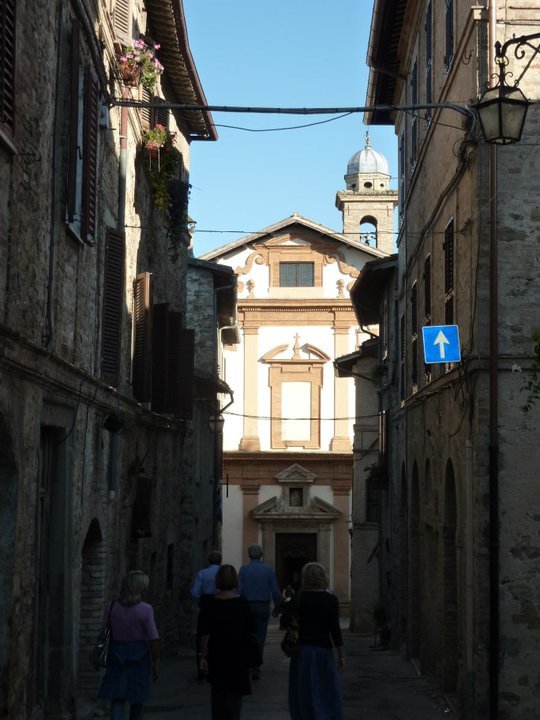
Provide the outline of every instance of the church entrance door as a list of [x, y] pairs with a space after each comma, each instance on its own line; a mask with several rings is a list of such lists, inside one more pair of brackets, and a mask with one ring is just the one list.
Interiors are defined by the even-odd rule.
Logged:
[[296, 591], [300, 588], [300, 577], [302, 566], [308, 562], [317, 561], [317, 533], [275, 533], [275, 567], [278, 584], [282, 589], [289, 585]]

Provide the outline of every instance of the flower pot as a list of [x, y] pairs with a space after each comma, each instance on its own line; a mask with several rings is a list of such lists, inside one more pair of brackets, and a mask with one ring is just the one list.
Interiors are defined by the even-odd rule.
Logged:
[[133, 87], [137, 86], [140, 82], [141, 74], [141, 70], [140, 66], [126, 62], [118, 62], [119, 73], [121, 78], [124, 85], [128, 86]]
[[158, 147], [150, 147], [146, 146], [145, 148], [146, 152], [148, 158], [152, 159], [156, 159], [159, 158], [160, 154], [160, 148]]

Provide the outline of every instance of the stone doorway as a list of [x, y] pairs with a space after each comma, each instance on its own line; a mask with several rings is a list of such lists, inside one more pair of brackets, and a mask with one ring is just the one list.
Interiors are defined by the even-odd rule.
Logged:
[[308, 562], [317, 561], [317, 533], [275, 533], [275, 563], [276, 575], [280, 588], [284, 588], [289, 584], [296, 592], [300, 587], [301, 568]]

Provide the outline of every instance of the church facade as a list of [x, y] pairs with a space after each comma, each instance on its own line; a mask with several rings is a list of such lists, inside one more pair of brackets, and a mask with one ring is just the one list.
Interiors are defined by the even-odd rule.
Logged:
[[[222, 540], [224, 560], [238, 566], [246, 561], [249, 543], [261, 543], [266, 561], [274, 565], [280, 586], [298, 586], [300, 569], [305, 562], [316, 560], [328, 567], [333, 588], [347, 613], [351, 594], [350, 584], [353, 480], [353, 430], [355, 411], [354, 380], [335, 375], [333, 359], [353, 352], [375, 328], [359, 328], [348, 293], [364, 264], [391, 253], [391, 226], [396, 193], [388, 189], [389, 175], [386, 160], [366, 143], [365, 149], [351, 157], [345, 178], [347, 189], [337, 193], [336, 204], [343, 214], [343, 233], [338, 233], [297, 213], [255, 234], [206, 254], [203, 258], [231, 266], [238, 277], [238, 319], [240, 344], [225, 347], [222, 360], [223, 377], [234, 392], [234, 404], [225, 412], [223, 485], [222, 492], [223, 514]], [[378, 583], [374, 572], [373, 587]]]

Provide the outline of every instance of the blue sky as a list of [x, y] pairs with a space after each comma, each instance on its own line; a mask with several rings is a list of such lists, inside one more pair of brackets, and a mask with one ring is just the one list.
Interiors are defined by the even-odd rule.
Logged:
[[[373, 0], [275, 0], [271, 2], [256, 0], [184, 0], [189, 43], [208, 103], [218, 105], [281, 107], [337, 107], [365, 105], [368, 74], [366, 56]], [[349, 158], [364, 145], [366, 128], [361, 113], [303, 129], [266, 132], [248, 132], [218, 126], [227, 125], [258, 129], [296, 126], [326, 120], [334, 116], [260, 115], [213, 112], [219, 135], [218, 142], [193, 142], [191, 148], [191, 184], [190, 215], [197, 221], [194, 246], [196, 256], [240, 238], [243, 232], [255, 232], [296, 212], [341, 232], [341, 215], [335, 207], [335, 193], [345, 187], [343, 178]], [[393, 127], [371, 127], [370, 131], [372, 147], [388, 157], [392, 177], [396, 176], [396, 142]], [[209, 233], [202, 230], [223, 231]]]

